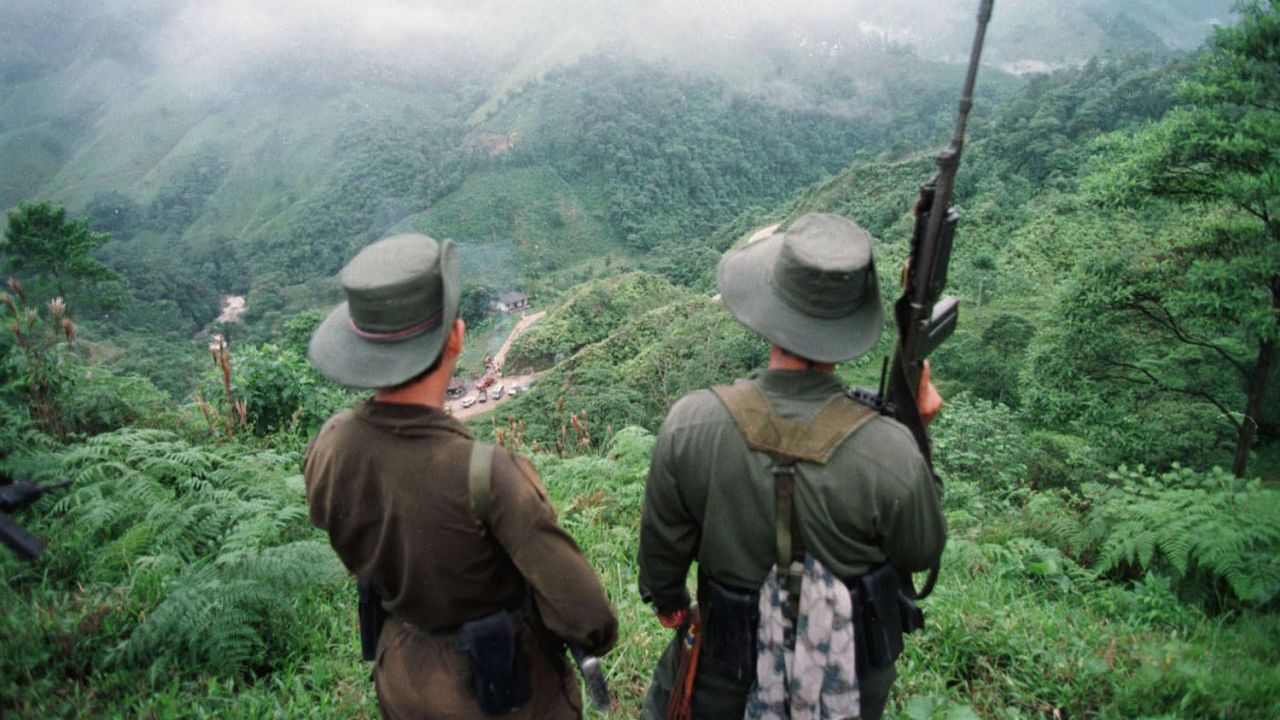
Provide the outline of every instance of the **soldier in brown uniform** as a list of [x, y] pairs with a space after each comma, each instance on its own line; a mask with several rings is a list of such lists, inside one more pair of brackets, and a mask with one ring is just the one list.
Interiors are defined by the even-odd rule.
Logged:
[[[444, 394], [463, 343], [465, 324], [458, 318], [459, 288], [457, 251], [451, 240], [439, 242], [422, 235], [399, 235], [367, 246], [343, 270], [339, 278], [347, 297], [316, 330], [308, 352], [321, 374], [343, 385], [376, 389], [374, 397], [330, 418], [307, 448], [303, 464], [312, 521], [328, 532], [333, 547], [349, 571], [376, 589], [389, 616], [378, 639], [373, 671], [381, 712], [387, 718], [484, 718], [480, 698], [486, 688], [507, 705], [497, 710], [510, 718], [580, 718], [581, 700], [576, 679], [566, 666], [558, 638], [578, 644], [587, 654], [604, 655], [616, 641], [616, 619], [599, 581], [572, 538], [561, 529], [536, 472], [525, 458], [477, 443], [465, 426], [442, 412]], [[473, 474], [473, 453], [490, 463], [490, 471]], [[497, 656], [499, 680], [483, 684]], [[478, 499], [474, 477], [488, 480], [487, 490]]]
[[[772, 343], [769, 367], [731, 385], [691, 393], [674, 404], [659, 432], [647, 481], [639, 551], [639, 589], [667, 628], [684, 622], [690, 602], [685, 577], [696, 559], [702, 639], [690, 704], [693, 719], [743, 718], [757, 673], [755, 659], [760, 588], [782, 555], [794, 560], [807, 551], [850, 589], [866, 590], [874, 578], [873, 596], [888, 584], [889, 605], [897, 600], [896, 569], [925, 570], [939, 558], [946, 537], [938, 487], [906, 427], [861, 406], [849, 396], [833, 372], [834, 363], [869, 352], [880, 336], [883, 318], [868, 233], [849, 220], [835, 215], [810, 214], [796, 220], [790, 228], [728, 254], [719, 265], [718, 283], [725, 305], [737, 319]], [[859, 653], [857, 679], [863, 718], [879, 718], [896, 675], [892, 664], [899, 646]], [[644, 718], [663, 718], [677, 680], [679, 646], [674, 641], [659, 663], [644, 709]], [[779, 490], [779, 462], [790, 487], [786, 511]], [[857, 609], [855, 625], [869, 617], [865, 608]]]

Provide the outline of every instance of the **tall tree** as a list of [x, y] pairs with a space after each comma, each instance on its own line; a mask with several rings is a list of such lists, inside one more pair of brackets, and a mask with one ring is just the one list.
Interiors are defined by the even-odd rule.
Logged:
[[[1233, 210], [1197, 241], [1172, 248], [1173, 256], [1165, 259], [1179, 273], [1176, 281], [1125, 300], [1133, 316], [1174, 344], [1200, 349], [1240, 375], [1246, 400], [1243, 415], [1233, 419], [1238, 434], [1232, 472], [1243, 475], [1258, 427], [1264, 394], [1280, 333], [1280, 0], [1252, 0], [1238, 6], [1240, 24], [1216, 29], [1192, 78], [1179, 89], [1184, 102], [1150, 129], [1132, 136], [1112, 136], [1103, 145], [1105, 170], [1094, 177], [1094, 188], [1123, 205], [1140, 205], [1152, 198], [1167, 198], [1181, 205], [1224, 206]], [[1251, 352], [1239, 353], [1222, 340], [1228, 328]], [[1158, 384], [1166, 379], [1157, 376], [1144, 379]], [[1197, 329], [1217, 328], [1211, 335]]]
[[66, 208], [43, 201], [35, 203], [20, 203], [19, 209], [8, 214], [4, 245], [0, 245], [0, 253], [5, 257], [4, 273], [15, 275], [28, 284], [64, 298], [68, 297], [68, 291], [80, 291], [86, 294], [76, 298], [79, 305], [118, 306], [122, 303], [123, 277], [92, 257], [91, 252], [109, 239], [109, 234], [91, 231], [88, 218], [68, 220]]

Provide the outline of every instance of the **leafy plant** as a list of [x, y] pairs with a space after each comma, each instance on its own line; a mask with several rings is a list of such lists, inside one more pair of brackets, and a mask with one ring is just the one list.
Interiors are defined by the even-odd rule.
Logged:
[[23, 284], [11, 277], [8, 284], [13, 295], [0, 292], [0, 302], [13, 344], [4, 360], [11, 366], [26, 397], [28, 407], [39, 428], [44, 432], [61, 436], [65, 434], [68, 426], [63, 407], [63, 396], [72, 381], [71, 366], [75, 360], [68, 348], [75, 340], [76, 326], [67, 315], [66, 304], [60, 296], [51, 300], [42, 313], [40, 309], [28, 303]]
[[121, 306], [122, 300], [118, 292], [123, 282], [120, 276], [92, 257], [91, 252], [109, 239], [108, 235], [91, 231], [87, 218], [68, 220], [66, 208], [43, 201], [35, 203], [20, 203], [18, 209], [7, 216], [3, 250], [6, 257], [4, 272], [14, 274], [27, 281], [34, 291], [39, 290], [41, 298], [73, 298], [80, 305]]
[[1178, 467], [1154, 477], [1140, 467], [1134, 469], [1122, 468], [1109, 476], [1110, 485], [1090, 484], [1083, 490], [1092, 504], [1084, 519], [1092, 537], [1097, 538], [1097, 565], [1101, 570], [1126, 574], [1143, 570], [1169, 572], [1178, 582], [1179, 590], [1206, 601], [1211, 609], [1222, 610], [1239, 603], [1252, 606], [1267, 606], [1280, 597], [1280, 528], [1275, 521], [1280, 515], [1280, 493], [1257, 480], [1245, 481], [1217, 468], [1205, 473]]

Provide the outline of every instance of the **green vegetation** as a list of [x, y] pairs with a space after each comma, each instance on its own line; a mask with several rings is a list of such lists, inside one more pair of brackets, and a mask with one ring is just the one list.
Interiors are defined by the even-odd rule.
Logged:
[[[624, 642], [606, 663], [618, 702], [610, 717], [634, 717], [666, 637], [636, 593], [633, 560], [652, 435], [674, 398], [763, 366], [767, 349], [713, 298], [718, 257], [756, 230], [815, 210], [848, 214], [872, 230], [886, 300], [893, 296], [911, 225], [911, 205], [954, 106], [955, 70], [891, 48], [880, 62], [900, 65], [917, 92], [879, 92], [832, 70], [797, 78], [798, 96], [836, 98], [840, 107], [768, 102], [727, 82], [594, 57], [485, 96], [482, 76], [466, 74], [422, 97], [418, 89], [303, 89], [235, 125], [222, 116], [197, 123], [148, 85], [130, 117], [170, 117], [130, 141], [115, 114], [77, 167], [54, 142], [13, 154], [25, 174], [64, 181], [87, 222], [53, 203], [24, 204], [9, 216], [3, 260], [20, 279], [0, 296], [0, 472], [74, 484], [16, 515], [50, 545], [37, 565], [0, 555], [0, 711], [23, 717], [377, 717], [376, 699], [355, 641], [355, 588], [308, 517], [297, 463], [305, 442], [327, 416], [358, 397], [322, 382], [305, 360], [307, 337], [339, 293], [331, 273], [361, 244], [388, 231], [413, 230], [459, 239], [466, 275], [464, 308], [472, 331], [463, 365], [474, 371], [515, 320], [486, 314], [489, 296], [511, 288], [533, 292], [549, 313], [511, 348], [507, 368], [542, 372], [532, 389], [473, 422], [477, 432], [531, 455], [567, 529], [583, 547], [619, 611]], [[1277, 385], [1276, 69], [1280, 64], [1280, 2], [1246, 4], [1239, 27], [1219, 29], [1199, 56], [1108, 58], [1022, 80], [985, 74], [957, 191], [963, 214], [948, 285], [964, 302], [959, 330], [932, 358], [947, 405], [933, 430], [951, 535], [925, 633], [911, 638], [891, 707], [899, 717], [1273, 717], [1280, 714], [1280, 390]], [[145, 180], [106, 187], [107, 145], [147, 145]], [[14, 104], [0, 104], [0, 148], [86, 129], [88, 120], [19, 131]], [[52, 60], [25, 50], [0, 75], [22, 100]], [[877, 350], [838, 371], [851, 384], [873, 385], [893, 332]], [[293, 108], [316, 111], [294, 146], [270, 120]], [[248, 296], [246, 323], [214, 323], [222, 293]], [[1094, 18], [1120, 47], [1149, 41], [1119, 18]], [[1172, 26], [1197, 16], [1187, 1], [1166, 13]], [[127, 284], [130, 306], [118, 309], [117, 275]], [[103, 89], [125, 81], [98, 67]], [[215, 329], [231, 344], [207, 344]]]
[[533, 326], [514, 343], [508, 355], [507, 366], [515, 370], [527, 367], [536, 370], [545, 369], [558, 361], [562, 361], [585, 346], [603, 340], [625, 323], [657, 307], [665, 306], [682, 294], [673, 286], [660, 278], [642, 273], [632, 273], [582, 284], [564, 295], [544, 320]]
[[2, 272], [26, 284], [27, 290], [36, 299], [45, 300], [56, 297], [77, 302], [91, 298], [100, 304], [117, 305], [116, 292], [122, 278], [91, 256], [91, 252], [108, 239], [107, 234], [91, 231], [88, 219], [68, 220], [66, 209], [41, 202], [32, 204], [21, 203], [17, 211], [8, 214], [3, 244], [0, 249], [6, 259]]
[[[282, 712], [319, 717], [376, 717], [376, 706], [354, 635], [354, 590], [318, 531], [308, 526], [295, 455], [185, 441], [170, 432], [123, 430], [66, 450], [47, 448], [36, 457], [5, 424], [9, 469], [35, 465], [76, 479], [75, 490], [27, 512], [34, 530], [53, 540], [42, 571], [0, 557], [7, 644], [0, 698], [21, 716], [266, 716]], [[1276, 594], [1275, 491], [1254, 487], [1235, 500], [1231, 477], [1183, 470], [1156, 479], [1138, 471], [1100, 478], [1104, 494], [1061, 495], [989, 489], [1000, 472], [1018, 463], [1019, 437], [986, 435], [996, 406], [959, 397], [936, 429], [940, 456], [969, 458], [945, 469], [948, 480], [947, 511], [952, 532], [940, 588], [928, 605], [930, 628], [910, 643], [893, 705], [906, 717], [1025, 717], [1057, 712], [1070, 716], [1266, 717], [1280, 705], [1280, 627], [1257, 588]], [[601, 451], [564, 459], [543, 453], [533, 456], [568, 531], [580, 541], [618, 610], [625, 642], [607, 663], [618, 704], [610, 717], [634, 717], [666, 636], [635, 593], [634, 559], [643, 482], [653, 441], [647, 430], [619, 430]], [[1239, 542], [1271, 566], [1248, 565], [1235, 581], [1230, 567], [1215, 568], [1214, 553], [1239, 558]], [[1213, 618], [1193, 601], [1207, 593], [1234, 609]], [[1223, 502], [1242, 508], [1270, 502], [1228, 527]], [[1184, 551], [1165, 543], [1186, 536], [1204, 539]], [[1177, 517], [1179, 534], [1163, 527]]]

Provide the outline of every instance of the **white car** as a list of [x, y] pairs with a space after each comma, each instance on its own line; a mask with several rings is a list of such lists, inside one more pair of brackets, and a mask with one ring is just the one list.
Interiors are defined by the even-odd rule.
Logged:
[[476, 396], [467, 396], [462, 399], [461, 404], [463, 408], [468, 408], [475, 404], [476, 400]]

